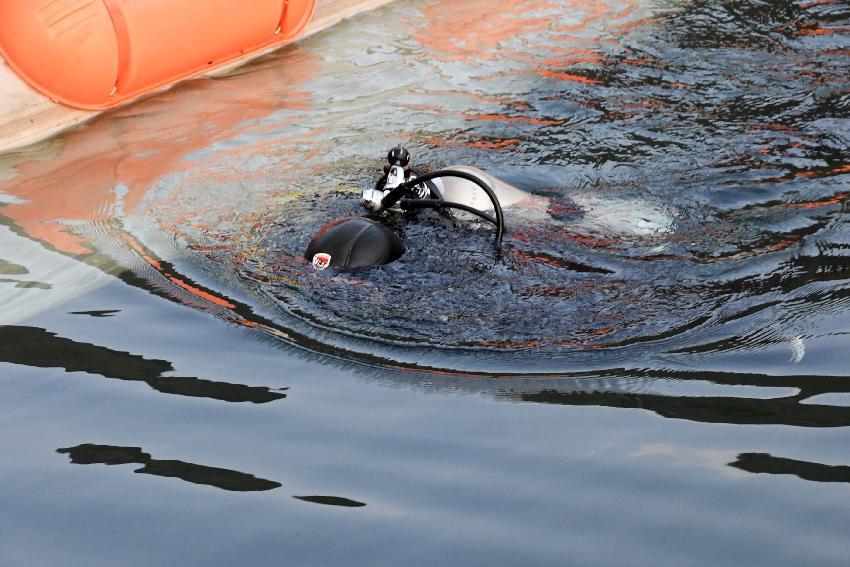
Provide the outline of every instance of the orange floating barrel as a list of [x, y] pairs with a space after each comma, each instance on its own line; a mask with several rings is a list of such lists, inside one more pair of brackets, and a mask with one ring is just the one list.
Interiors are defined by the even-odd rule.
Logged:
[[232, 0], [0, 0], [0, 52], [12, 68], [35, 89], [53, 99], [72, 107], [96, 110], [107, 108], [194, 75], [225, 65], [252, 53], [294, 39], [307, 25], [315, 8], [316, 0], [252, 0], [248, 3]]
[[119, 57], [118, 42], [108, 10], [102, 1], [61, 1], [42, 2], [14, 0], [0, 3], [0, 48], [5, 59], [31, 86], [53, 98], [85, 107], [101, 104], [108, 100], [118, 78]]

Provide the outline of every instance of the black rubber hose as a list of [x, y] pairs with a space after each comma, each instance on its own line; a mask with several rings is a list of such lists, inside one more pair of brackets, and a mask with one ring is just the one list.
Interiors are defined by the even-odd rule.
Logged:
[[496, 225], [496, 246], [500, 248], [504, 229], [504, 218], [502, 209], [497, 197], [491, 187], [476, 175], [462, 171], [449, 169], [445, 169], [423, 175], [412, 180], [401, 184], [397, 187], [393, 189], [383, 198], [381, 203], [383, 208], [390, 208], [401, 199], [410, 188], [430, 180], [442, 177], [457, 177], [471, 181], [480, 187], [487, 194], [494, 206]]
[[398, 204], [402, 210], [423, 209], [434, 209], [453, 208], [463, 210], [475, 215], [497, 226], [498, 222], [496, 218], [470, 206], [464, 204], [451, 202], [438, 199], [401, 199]]

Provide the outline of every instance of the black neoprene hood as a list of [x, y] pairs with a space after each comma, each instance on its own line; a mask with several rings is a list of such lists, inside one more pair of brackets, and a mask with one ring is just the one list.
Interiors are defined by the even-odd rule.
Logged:
[[407, 250], [399, 238], [387, 227], [379, 223], [363, 217], [352, 217], [333, 221], [324, 226], [311, 240], [305, 253], [305, 258], [313, 263], [319, 269], [332, 268], [343, 269], [383, 265], [397, 260]]

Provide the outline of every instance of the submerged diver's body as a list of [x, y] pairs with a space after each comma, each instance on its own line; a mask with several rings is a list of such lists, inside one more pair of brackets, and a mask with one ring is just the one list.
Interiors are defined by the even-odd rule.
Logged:
[[[668, 208], [633, 199], [607, 198], [577, 193], [569, 198], [577, 210], [576, 229], [607, 234], [613, 236], [647, 236], [668, 233], [673, 229], [675, 219]], [[446, 169], [473, 174], [490, 186], [504, 209], [522, 210], [522, 219], [527, 222], [541, 221], [560, 222], [547, 213], [551, 199], [531, 194], [507, 183], [473, 166], [457, 165]], [[470, 206], [483, 211], [492, 211], [493, 207], [487, 195], [472, 181], [456, 177], [444, 177], [432, 181], [445, 200]]]

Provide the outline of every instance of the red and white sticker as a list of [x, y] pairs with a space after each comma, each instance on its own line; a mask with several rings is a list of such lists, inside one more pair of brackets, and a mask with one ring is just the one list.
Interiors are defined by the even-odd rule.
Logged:
[[312, 263], [313, 267], [318, 270], [323, 270], [327, 269], [330, 265], [331, 261], [331, 256], [326, 253], [318, 253], [313, 256]]

